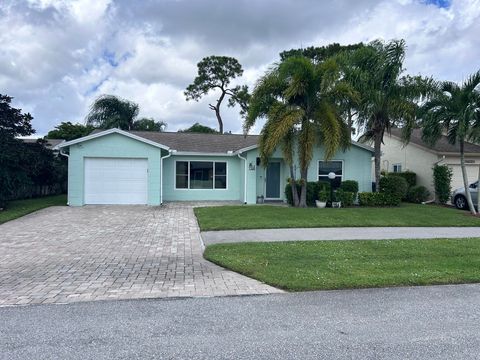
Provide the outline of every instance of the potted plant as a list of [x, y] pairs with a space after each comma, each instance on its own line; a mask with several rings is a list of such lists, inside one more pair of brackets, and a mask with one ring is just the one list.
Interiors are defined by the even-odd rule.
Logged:
[[328, 191], [324, 190], [320, 190], [318, 194], [318, 200], [316, 200], [316, 206], [319, 208], [325, 208], [327, 204], [329, 196]]
[[341, 208], [341, 202], [337, 197], [336, 190], [333, 195], [332, 200], [331, 207], [334, 208]]

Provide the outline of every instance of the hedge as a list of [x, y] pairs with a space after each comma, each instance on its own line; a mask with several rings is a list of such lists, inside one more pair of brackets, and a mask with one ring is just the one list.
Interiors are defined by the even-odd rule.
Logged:
[[453, 173], [451, 169], [446, 165], [435, 165], [433, 168], [434, 185], [436, 198], [436, 201], [442, 204], [446, 204], [449, 201], [451, 192], [451, 182]]
[[404, 178], [407, 182], [409, 188], [415, 186], [416, 186], [416, 173], [410, 171], [406, 171], [404, 172], [399, 172], [395, 173], [393, 172], [387, 173], [386, 177], [387, 176], [395, 176]]
[[422, 203], [428, 200], [428, 198], [430, 195], [430, 193], [426, 187], [422, 186], [412, 186], [408, 191], [406, 196], [406, 200], [409, 202], [416, 203]]
[[401, 202], [401, 198], [394, 195], [382, 192], [379, 193], [375, 192], [363, 192], [358, 194], [359, 201], [359, 205], [362, 206], [372, 207], [379, 206], [398, 206]]
[[403, 199], [406, 197], [407, 192], [408, 188], [408, 184], [405, 178], [394, 175], [388, 175], [380, 178], [380, 192], [390, 195], [396, 198]]

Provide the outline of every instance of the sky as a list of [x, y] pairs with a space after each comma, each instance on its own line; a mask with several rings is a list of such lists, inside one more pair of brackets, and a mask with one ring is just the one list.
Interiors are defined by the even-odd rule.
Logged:
[[[100, 94], [112, 94], [139, 103], [141, 116], [150, 117], [167, 122], [169, 132], [185, 128], [196, 122], [217, 128], [216, 116], [207, 106], [219, 96], [213, 92], [198, 102], [185, 100], [184, 91], [196, 76], [198, 62], [204, 57], [212, 55], [234, 56], [243, 66], [245, 74], [233, 84], [246, 84], [253, 88], [256, 81], [278, 59], [281, 51], [295, 48], [326, 45], [335, 42], [344, 44], [404, 38], [407, 44], [405, 73], [432, 76], [440, 80], [461, 81], [480, 68], [480, 0], [342, 0], [332, 1], [310, 0], [153, 0], [0, 0], [0, 93], [14, 97], [13, 105], [31, 113], [37, 136], [43, 135], [63, 121], [84, 123], [90, 105]], [[226, 132], [241, 133], [242, 121], [237, 108], [227, 108], [225, 103], [222, 109]], [[252, 131], [258, 133], [260, 124]]]

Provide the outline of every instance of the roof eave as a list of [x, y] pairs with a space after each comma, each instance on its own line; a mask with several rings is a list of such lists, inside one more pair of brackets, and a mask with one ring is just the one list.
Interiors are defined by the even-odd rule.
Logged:
[[162, 149], [169, 151], [170, 147], [164, 145], [147, 139], [130, 133], [120, 129], [116, 128], [110, 129], [91, 134], [77, 139], [58, 144], [55, 148], [58, 149], [66, 147], [77, 144], [82, 142], [91, 140], [111, 134], [116, 133], [133, 139], [153, 146]]

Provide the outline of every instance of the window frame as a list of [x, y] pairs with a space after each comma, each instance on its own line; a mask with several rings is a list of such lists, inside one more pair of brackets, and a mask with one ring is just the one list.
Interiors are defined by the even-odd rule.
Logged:
[[[224, 191], [228, 190], [228, 180], [229, 172], [228, 168], [229, 168], [227, 160], [206, 160], [202, 159], [188, 160], [178, 160], [176, 159], [174, 163], [174, 171], [173, 175], [174, 181], [174, 190], [177, 191]], [[207, 162], [212, 163], [213, 168], [212, 181], [212, 188], [204, 189], [192, 189], [190, 183], [190, 162]], [[188, 181], [187, 184], [187, 188], [177, 188], [177, 162], [187, 162], [187, 177]], [[226, 186], [225, 188], [216, 188], [215, 185], [216, 168], [215, 163], [225, 163], [225, 175], [218, 175], [221, 176], [225, 176]]]
[[[396, 164], [392, 164], [392, 172], [395, 173], [402, 173], [402, 164], [400, 163], [394, 163]], [[400, 167], [400, 171], [395, 171], [395, 167]]]
[[321, 181], [325, 180], [330, 182], [331, 181], [328, 177], [328, 175], [321, 175], [319, 174], [320, 168], [320, 163], [323, 162], [340, 162], [341, 164], [342, 175], [336, 175], [336, 179], [338, 177], [340, 177], [340, 182], [344, 181], [345, 175], [345, 171], [344, 160], [336, 159], [332, 159], [327, 161], [323, 160], [318, 160], [317, 163], [317, 181]]

